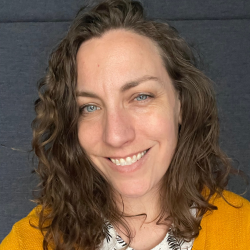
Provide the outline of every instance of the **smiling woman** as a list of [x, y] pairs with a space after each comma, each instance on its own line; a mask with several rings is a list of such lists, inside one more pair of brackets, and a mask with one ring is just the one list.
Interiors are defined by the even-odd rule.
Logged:
[[[79, 93], [89, 93], [87, 97], [81, 94], [77, 100], [79, 107], [85, 107], [78, 123], [78, 136], [80, 144], [98, 170], [107, 180], [118, 194], [125, 198], [136, 198], [136, 204], [140, 200], [151, 200], [159, 188], [159, 184], [168, 168], [176, 147], [181, 118], [180, 111], [180, 101], [178, 95], [166, 70], [159, 50], [151, 40], [133, 32], [122, 29], [117, 29], [105, 33], [102, 37], [92, 39], [82, 44], [78, 51], [77, 58], [77, 84], [76, 88]], [[158, 211], [147, 211], [147, 219], [154, 220], [157, 216]], [[136, 208], [137, 206], [130, 204], [134, 211], [130, 211], [130, 214], [140, 214], [142, 208]], [[91, 112], [85, 109], [86, 105], [91, 108]], [[126, 212], [126, 202], [124, 207]]]
[[37, 116], [33, 123], [33, 148], [39, 160], [37, 172], [41, 179], [40, 194], [36, 201], [38, 205], [28, 216], [16, 224], [1, 245], [0, 249], [54, 249], [59, 250], [86, 249], [170, 249], [174, 250], [181, 249], [247, 249], [250, 239], [250, 206], [248, 201], [226, 190], [229, 173], [234, 172], [227, 157], [221, 150], [218, 143], [219, 128], [216, 104], [211, 82], [203, 73], [196, 68], [192, 51], [176, 31], [167, 24], [149, 20], [144, 17], [142, 5], [138, 2], [126, 0], [108, 0], [100, 3], [89, 10], [81, 10], [74, 21], [67, 35], [51, 55], [48, 72], [45, 78], [41, 81], [39, 97], [35, 105]]

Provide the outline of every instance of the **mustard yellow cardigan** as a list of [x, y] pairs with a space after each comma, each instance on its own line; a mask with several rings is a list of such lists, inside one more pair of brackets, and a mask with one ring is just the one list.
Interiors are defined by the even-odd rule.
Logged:
[[[250, 250], [250, 202], [243, 198], [233, 193], [224, 190], [224, 195], [227, 201], [236, 206], [240, 206], [240, 208], [235, 208], [231, 206], [220, 197], [213, 197], [211, 202], [218, 207], [218, 210], [205, 214], [201, 222], [201, 226], [202, 228], [198, 237], [194, 240], [194, 244], [192, 250]], [[0, 250], [43, 250], [42, 243], [43, 237], [40, 231], [30, 226], [30, 223], [37, 224], [38, 220], [37, 214], [34, 208], [29, 215], [15, 224], [10, 233], [3, 241], [0, 246]]]

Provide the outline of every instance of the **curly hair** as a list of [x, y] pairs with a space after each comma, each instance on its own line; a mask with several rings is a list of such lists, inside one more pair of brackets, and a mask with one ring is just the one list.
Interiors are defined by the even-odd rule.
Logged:
[[[115, 225], [121, 224], [125, 227], [129, 240], [132, 237], [128, 226], [124, 220], [122, 212], [118, 210], [115, 203], [111, 186], [95, 168], [79, 143], [78, 138], [78, 125], [79, 111], [76, 100], [76, 86], [77, 78], [76, 55], [81, 44], [94, 37], [100, 37], [106, 32], [113, 29], [124, 29], [141, 35], [150, 38], [159, 48], [164, 65], [180, 97], [182, 109], [182, 120], [177, 147], [169, 168], [165, 175], [161, 190], [161, 210], [157, 223], [164, 223], [163, 219], [167, 209], [171, 217], [174, 226], [173, 231], [176, 236], [189, 240], [198, 236], [202, 217], [207, 211], [217, 209], [208, 200], [216, 193], [221, 195], [227, 184], [229, 173], [233, 171], [227, 157], [221, 150], [218, 143], [219, 129], [216, 103], [211, 81], [197, 68], [192, 50], [174, 28], [167, 24], [151, 20], [145, 16], [142, 5], [138, 1], [120, 0], [105, 0], [90, 9], [84, 8], [80, 10], [73, 22], [66, 36], [52, 53], [49, 61], [49, 65], [46, 76], [42, 79], [39, 85], [39, 97], [35, 104], [36, 117], [32, 124], [33, 132], [33, 149], [39, 160], [36, 171], [40, 178], [40, 193], [36, 201], [41, 208], [39, 215], [39, 228], [44, 235], [43, 248], [47, 250], [50, 244], [57, 250], [83, 249], [88, 250], [98, 249], [106, 235], [105, 218]], [[190, 212], [190, 207], [195, 204], [197, 211], [196, 219]], [[204, 187], [207, 191], [204, 196]]]

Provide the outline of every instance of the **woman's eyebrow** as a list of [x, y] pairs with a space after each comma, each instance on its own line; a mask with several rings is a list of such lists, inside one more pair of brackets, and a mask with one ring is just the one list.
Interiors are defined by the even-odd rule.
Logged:
[[79, 96], [82, 97], [88, 97], [101, 99], [98, 95], [92, 92], [82, 91], [76, 91], [76, 96], [79, 97]]
[[139, 78], [135, 80], [129, 82], [123, 85], [120, 90], [122, 92], [124, 92], [132, 88], [137, 86], [142, 83], [146, 81], [153, 80], [157, 82], [162, 84], [162, 82], [158, 77], [146, 75], [144, 76]]
[[[124, 92], [132, 88], [137, 86], [142, 83], [146, 81], [153, 80], [161, 84], [162, 84], [162, 81], [157, 77], [145, 75], [146, 76], [144, 76], [132, 81], [130, 81], [126, 83], [120, 88], [120, 92]], [[92, 92], [86, 91], [77, 91], [76, 94], [77, 97], [81, 96], [82, 97], [87, 97], [101, 99], [98, 95]]]

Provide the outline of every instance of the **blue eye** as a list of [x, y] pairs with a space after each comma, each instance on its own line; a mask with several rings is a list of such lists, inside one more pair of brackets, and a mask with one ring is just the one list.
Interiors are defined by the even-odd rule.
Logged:
[[99, 109], [101, 109], [94, 105], [84, 105], [86, 106], [82, 107], [81, 111], [87, 113], [91, 113]]
[[145, 100], [150, 96], [145, 94], [141, 94], [135, 98], [137, 101], [141, 101]]

